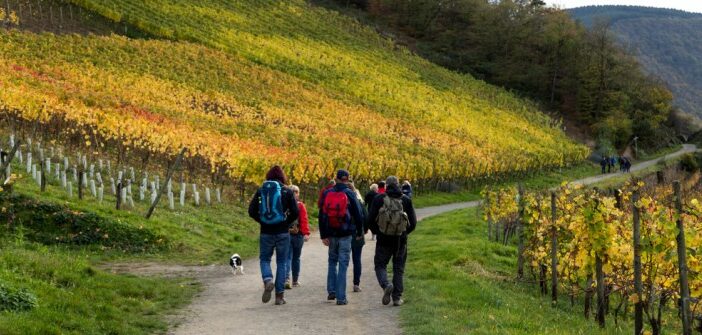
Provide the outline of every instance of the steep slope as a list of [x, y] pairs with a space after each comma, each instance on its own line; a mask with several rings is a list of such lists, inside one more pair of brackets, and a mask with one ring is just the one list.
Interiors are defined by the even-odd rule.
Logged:
[[147, 33], [173, 41], [140, 41], [114, 37], [48, 36], [14, 32], [0, 34], [0, 71], [2, 75], [0, 101], [6, 113], [47, 122], [56, 116], [81, 125], [79, 131], [126, 143], [135, 148], [170, 155], [183, 145], [215, 167], [226, 167], [232, 177], [259, 178], [267, 164], [284, 163], [298, 179], [313, 180], [328, 173], [330, 167], [351, 164], [357, 175], [370, 178], [391, 172], [410, 178], [482, 174], [564, 164], [585, 158], [587, 150], [564, 137], [557, 124], [538, 111], [534, 104], [472, 78], [445, 70], [393, 45], [368, 28], [337, 13], [309, 5], [303, 1], [179, 1], [88, 1], [73, 1], [114, 21], [127, 23]]
[[598, 18], [609, 20], [612, 26], [612, 30], [625, 46], [634, 50], [639, 60], [649, 72], [665, 80], [674, 94], [676, 104], [686, 112], [702, 116], [702, 14], [692, 13], [669, 9], [628, 6], [590, 6], [570, 10], [571, 14], [586, 25], [591, 25]]

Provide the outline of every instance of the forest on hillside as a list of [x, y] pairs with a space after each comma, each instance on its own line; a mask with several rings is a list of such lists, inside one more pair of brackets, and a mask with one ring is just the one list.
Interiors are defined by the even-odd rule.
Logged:
[[382, 29], [391, 31], [395, 38], [430, 60], [454, 70], [467, 73], [493, 84], [499, 85], [541, 102], [544, 108], [580, 127], [596, 141], [600, 152], [620, 151], [638, 137], [640, 145], [651, 147], [665, 146], [675, 141], [673, 95], [663, 82], [645, 72], [631, 53], [618, 45], [609, 24], [596, 24], [589, 29], [571, 18], [568, 12], [548, 7], [541, 0], [509, 0], [494, 2], [474, 0], [420, 1], [380, 0], [337, 0], [337, 5], [358, 7]]
[[612, 30], [624, 46], [631, 50], [647, 71], [663, 79], [674, 94], [674, 102], [681, 110], [702, 117], [702, 14], [692, 13], [669, 9], [626, 6], [590, 6], [570, 10], [573, 16], [587, 26], [591, 26], [596, 20], [608, 20]]

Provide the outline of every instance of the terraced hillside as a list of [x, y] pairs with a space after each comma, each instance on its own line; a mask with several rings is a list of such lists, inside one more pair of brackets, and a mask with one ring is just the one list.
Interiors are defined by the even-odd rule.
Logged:
[[584, 159], [588, 149], [567, 139], [556, 122], [541, 113], [533, 103], [465, 75], [454, 73], [423, 60], [352, 19], [302, 1], [136, 1], [78, 0], [74, 3], [116, 22], [126, 23], [158, 38], [147, 40], [134, 40], [116, 36], [40, 35], [17, 31], [0, 31], [0, 110], [4, 115], [59, 126], [90, 139], [86, 145], [100, 148], [106, 141], [119, 141], [131, 147], [169, 156], [185, 145], [214, 168], [225, 167], [230, 175], [256, 182], [267, 165], [281, 162], [300, 180], [312, 181], [328, 173], [332, 166], [351, 166], [357, 176], [375, 177], [390, 172], [414, 179], [430, 176], [472, 176], [561, 165]]

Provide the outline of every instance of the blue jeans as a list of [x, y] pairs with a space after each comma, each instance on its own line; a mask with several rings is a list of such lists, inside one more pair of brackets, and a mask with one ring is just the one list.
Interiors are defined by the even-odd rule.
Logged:
[[329, 294], [335, 294], [337, 301], [346, 302], [346, 276], [351, 254], [351, 242], [352, 236], [340, 237], [329, 237], [328, 265], [327, 290]]
[[273, 280], [273, 276], [271, 268], [271, 261], [274, 251], [276, 255], [276, 266], [275, 287], [276, 293], [283, 293], [285, 289], [284, 286], [285, 280], [286, 264], [290, 243], [290, 234], [286, 232], [281, 234], [274, 235], [268, 234], [260, 234], [260, 265], [262, 277], [264, 283], [270, 280]]
[[352, 245], [352, 249], [353, 271], [353, 285], [360, 285], [360, 280], [362, 272], [362, 265], [361, 260], [363, 245]]
[[304, 242], [304, 235], [300, 234], [294, 234], [290, 236], [290, 251], [288, 254], [286, 265], [286, 280], [291, 278], [291, 271], [292, 273], [292, 278], [293, 282], [297, 282], [298, 280], [301, 267], [301, 260], [300, 262], [301, 253]]

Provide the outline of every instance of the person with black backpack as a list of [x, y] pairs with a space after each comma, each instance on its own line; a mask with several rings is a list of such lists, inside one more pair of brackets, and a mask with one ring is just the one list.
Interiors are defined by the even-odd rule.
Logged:
[[[373, 202], [367, 220], [367, 225], [373, 233], [377, 234], [376, 251], [374, 259], [376, 276], [380, 285], [384, 292], [382, 299], [382, 305], [388, 305], [392, 297], [393, 306], [401, 306], [404, 302], [402, 298], [403, 290], [403, 278], [407, 255], [407, 243], [408, 235], [416, 228], [417, 220], [411, 199], [402, 193], [398, 178], [394, 176], [389, 176], [386, 181], [386, 193], [376, 197]], [[393, 263], [393, 275], [392, 284], [388, 281], [387, 266], [391, 259]]]
[[[299, 214], [297, 201], [292, 190], [286, 187], [287, 178], [281, 167], [276, 165], [271, 168], [266, 175], [266, 180], [254, 196], [249, 206], [248, 215], [260, 224], [260, 264], [262, 277], [264, 285], [264, 290], [261, 301], [266, 304], [271, 298], [271, 293], [275, 288], [276, 294], [275, 305], [281, 305], [286, 303], [284, 297], [287, 259], [290, 246], [290, 236], [289, 229], [298, 218]], [[276, 274], [274, 279], [271, 267], [271, 261], [274, 251], [276, 255]]]
[[336, 300], [336, 305], [345, 305], [349, 302], [346, 297], [346, 284], [347, 270], [351, 256], [352, 238], [363, 238], [363, 223], [365, 219], [360, 202], [358, 201], [356, 193], [348, 186], [350, 175], [348, 171], [342, 169], [337, 172], [335, 186], [323, 192], [321, 199], [318, 218], [320, 235], [324, 245], [329, 247], [328, 256], [328, 263], [327, 286], [328, 300]]

